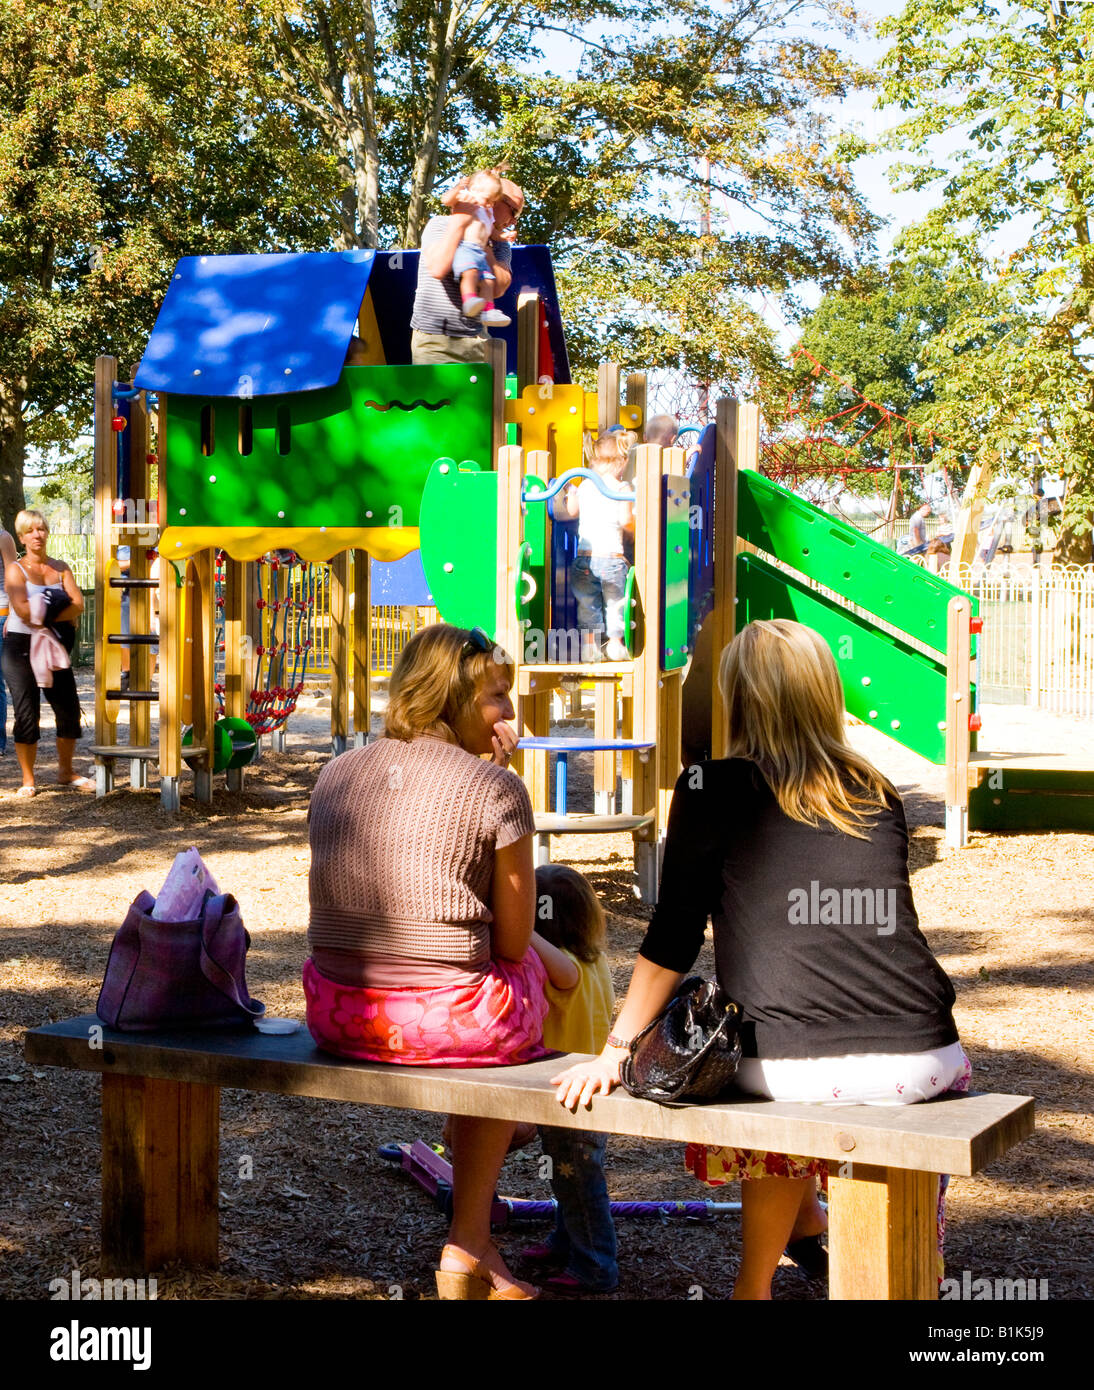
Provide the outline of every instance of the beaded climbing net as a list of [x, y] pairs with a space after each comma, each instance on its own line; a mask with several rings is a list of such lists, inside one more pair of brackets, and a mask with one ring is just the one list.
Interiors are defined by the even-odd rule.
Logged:
[[[885, 515], [877, 518], [877, 530], [896, 514], [904, 473], [939, 474], [952, 504], [958, 506], [954, 483], [955, 466], [951, 449], [937, 438], [934, 431], [873, 400], [824, 365], [800, 344], [791, 355], [791, 365], [806, 369], [788, 391], [781, 421], [766, 432], [761, 442], [761, 467], [765, 475], [814, 501], [825, 500], [842, 512], [841, 499], [851, 495], [862, 501], [862, 493], [888, 494]], [[813, 414], [818, 382], [822, 377], [836, 384], [840, 408], [825, 414]], [[874, 450], [883, 455], [886, 462], [872, 462], [865, 456]]]
[[[254, 674], [245, 717], [259, 736], [281, 729], [294, 710], [303, 688], [309, 653], [314, 645], [314, 634], [318, 567], [303, 562], [293, 551], [281, 550], [264, 555], [257, 563], [259, 595], [255, 603], [259, 640], [253, 644]], [[217, 668], [214, 685], [220, 715], [224, 713], [225, 593], [225, 551], [217, 552], [215, 582]]]

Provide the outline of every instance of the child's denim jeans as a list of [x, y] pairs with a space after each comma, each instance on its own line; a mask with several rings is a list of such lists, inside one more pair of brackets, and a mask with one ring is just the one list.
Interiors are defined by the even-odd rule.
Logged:
[[618, 1285], [617, 1244], [604, 1171], [606, 1135], [572, 1129], [540, 1126], [542, 1149], [552, 1162], [551, 1186], [558, 1204], [555, 1230], [549, 1242], [559, 1257], [565, 1259], [565, 1269], [591, 1291], [612, 1292]]
[[570, 585], [577, 601], [579, 629], [583, 632], [604, 631], [609, 639], [623, 640], [625, 619], [623, 609], [625, 591], [630, 565], [622, 558], [579, 555], [572, 562], [570, 570]]

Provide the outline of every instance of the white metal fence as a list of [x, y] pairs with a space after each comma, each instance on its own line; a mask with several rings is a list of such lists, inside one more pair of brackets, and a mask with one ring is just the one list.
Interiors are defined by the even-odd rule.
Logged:
[[979, 599], [984, 628], [979, 641], [977, 674], [981, 700], [991, 703], [1022, 704], [1062, 714], [1094, 717], [1094, 568], [1042, 569], [1025, 568], [1006, 571], [975, 569], [963, 572], [962, 587]]

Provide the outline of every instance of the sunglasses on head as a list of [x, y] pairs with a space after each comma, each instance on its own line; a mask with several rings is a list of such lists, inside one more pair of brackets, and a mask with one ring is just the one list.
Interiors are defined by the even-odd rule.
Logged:
[[494, 651], [495, 643], [481, 627], [475, 627], [470, 630], [469, 636], [461, 650], [461, 658], [474, 653], [486, 653]]

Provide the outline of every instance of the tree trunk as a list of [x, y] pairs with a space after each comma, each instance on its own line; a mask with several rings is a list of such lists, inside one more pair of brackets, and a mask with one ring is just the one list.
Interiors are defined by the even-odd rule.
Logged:
[[1077, 565], [1088, 566], [1094, 562], [1094, 519], [1094, 513], [1085, 518], [1087, 529], [1079, 533], [1077, 527], [1083, 523], [1073, 521], [1062, 526], [1053, 551], [1053, 564], [1057, 566]]
[[430, 18], [428, 42], [429, 47], [426, 88], [423, 94], [425, 111], [412, 177], [404, 241], [406, 248], [418, 247], [427, 216], [427, 204], [435, 181], [440, 135], [445, 112], [452, 69], [453, 22], [451, 4], [443, 4], [434, 9]]
[[25, 378], [11, 380], [0, 377], [0, 526], [12, 532], [14, 516], [26, 505], [23, 480], [25, 457], [25, 426], [23, 408], [27, 384]]

